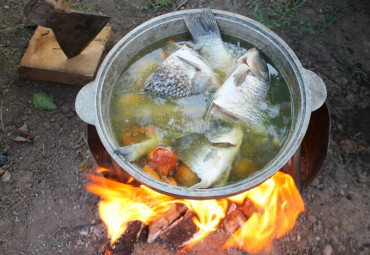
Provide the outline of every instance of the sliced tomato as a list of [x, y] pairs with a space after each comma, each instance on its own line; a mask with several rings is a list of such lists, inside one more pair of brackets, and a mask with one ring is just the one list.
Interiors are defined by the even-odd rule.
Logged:
[[178, 158], [177, 154], [173, 148], [166, 146], [160, 146], [156, 148], [149, 152], [147, 159], [149, 164], [154, 167], [154, 169], [158, 171], [161, 177], [162, 176], [168, 176], [169, 173], [175, 169], [178, 163]]

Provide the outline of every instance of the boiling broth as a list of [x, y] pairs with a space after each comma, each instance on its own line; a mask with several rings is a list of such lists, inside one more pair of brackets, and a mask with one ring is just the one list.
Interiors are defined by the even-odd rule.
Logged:
[[[148, 132], [154, 128], [157, 135], [165, 145], [169, 145], [179, 152], [187, 150], [189, 135], [195, 135], [200, 139], [205, 136], [208, 131], [204, 116], [212, 99], [213, 94], [203, 95], [195, 95], [175, 100], [158, 97], [143, 91], [145, 82], [151, 74], [155, 71], [166, 56], [170, 55], [178, 47], [171, 40], [191, 43], [188, 35], [181, 35], [177, 37], [164, 39], [143, 50], [132, 59], [127, 67], [122, 73], [113, 90], [110, 111], [112, 126], [117, 140], [120, 145], [127, 145], [131, 142], [138, 142], [148, 138]], [[267, 65], [269, 73], [270, 87], [265, 102], [261, 102], [261, 109], [269, 118], [262, 128], [247, 124], [243, 125], [243, 139], [238, 154], [233, 163], [227, 182], [234, 182], [245, 178], [262, 169], [272, 160], [282, 147], [291, 125], [292, 109], [291, 96], [288, 87], [284, 78], [267, 56], [262, 55]], [[252, 46], [245, 42], [240, 42], [235, 38], [224, 37], [225, 46], [236, 60]], [[135, 161], [143, 167], [146, 163], [146, 155]], [[226, 78], [219, 74], [217, 76], [221, 85]], [[131, 134], [130, 141], [124, 141], [127, 134]], [[175, 170], [172, 176], [177, 176]]]

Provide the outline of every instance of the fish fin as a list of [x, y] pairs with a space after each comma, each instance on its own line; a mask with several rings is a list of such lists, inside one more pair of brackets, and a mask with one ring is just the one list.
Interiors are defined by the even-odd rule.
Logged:
[[124, 157], [127, 161], [133, 161], [140, 157], [137, 152], [136, 150], [136, 146], [135, 144], [131, 144], [133, 145], [118, 147], [115, 151], [114, 149], [114, 153], [117, 155], [120, 155]]
[[227, 181], [229, 177], [231, 170], [231, 166], [220, 178], [220, 179], [211, 186], [216, 187], [224, 185]]
[[182, 57], [178, 56], [177, 56], [180, 60], [189, 65], [193, 67], [198, 71], [202, 70], [201, 69], [198, 64], [197, 64]]
[[208, 73], [202, 72], [197, 72], [192, 79], [191, 84], [192, 82], [191, 94], [196, 95], [194, 94], [199, 94], [206, 91], [212, 91], [216, 90], [219, 86], [218, 82], [212, 79], [212, 78]]
[[244, 64], [245, 65], [241, 65], [241, 66], [234, 76], [234, 83], [236, 86], [237, 87], [239, 86], [245, 81], [247, 74], [249, 70], [248, 66]]
[[211, 9], [207, 8], [208, 9], [204, 9], [200, 12], [196, 12], [188, 15], [184, 17], [184, 20], [187, 27], [195, 42], [199, 41], [200, 37], [207, 35], [214, 35], [221, 38], [221, 36], [220, 31], [213, 13]]
[[122, 155], [126, 160], [130, 162], [133, 161], [146, 154], [152, 149], [159, 145], [160, 141], [160, 138], [155, 134], [154, 134], [147, 139], [142, 141], [143, 142], [136, 143], [126, 146], [119, 147], [113, 152], [117, 155]]
[[247, 58], [246, 59], [246, 63], [247, 63], [254, 74], [261, 79], [266, 82], [268, 81], [268, 72], [266, 64], [263, 61], [260, 53], [256, 48], [252, 48], [248, 50], [246, 54]]
[[196, 184], [187, 188], [189, 190], [201, 189], [208, 188], [210, 185], [208, 183], [204, 182], [200, 182]]

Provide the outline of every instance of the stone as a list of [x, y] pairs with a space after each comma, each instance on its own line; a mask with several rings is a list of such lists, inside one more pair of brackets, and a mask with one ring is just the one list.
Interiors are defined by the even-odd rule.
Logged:
[[57, 123], [53, 123], [52, 125], [54, 128], [55, 129], [58, 131], [60, 130], [60, 125]]
[[67, 114], [70, 110], [71, 109], [67, 106], [61, 106], [61, 108], [60, 108], [63, 114]]
[[7, 162], [7, 157], [5, 155], [1, 154], [0, 155], [0, 166], [1, 168], [4, 164], [5, 166], [6, 160]]
[[312, 181], [311, 186], [315, 187], [319, 185], [320, 183], [318, 179], [316, 178]]
[[327, 244], [322, 251], [322, 255], [332, 255], [333, 253], [333, 249], [331, 245], [329, 244]]
[[44, 125], [46, 129], [50, 129], [50, 123], [49, 122], [45, 122]]
[[11, 178], [11, 175], [9, 171], [5, 171], [5, 172], [2, 176], [2, 182], [5, 182], [3, 183], [8, 182], [9, 182]]

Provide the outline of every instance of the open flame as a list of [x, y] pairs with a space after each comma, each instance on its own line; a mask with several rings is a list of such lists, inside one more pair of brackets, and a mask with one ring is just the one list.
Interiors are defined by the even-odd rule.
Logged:
[[239, 195], [229, 198], [230, 200], [241, 203], [247, 198], [251, 200], [257, 209], [246, 222], [241, 229], [237, 230], [229, 240], [224, 244], [223, 248], [234, 247], [241, 248], [250, 253], [257, 253], [263, 250], [266, 252], [270, 251], [273, 239], [278, 238], [290, 232], [294, 226], [299, 213], [304, 212], [304, 203], [295, 185], [294, 181], [290, 175], [278, 171], [274, 176], [257, 187]]
[[[178, 199], [156, 192], [143, 185], [138, 187], [95, 175], [87, 175], [93, 182], [87, 184], [86, 189], [102, 198], [99, 204], [99, 215], [107, 227], [112, 246], [125, 231], [128, 222], [138, 220], [146, 224], [150, 223], [169, 210], [173, 203], [183, 203], [198, 216], [192, 219], [198, 229], [197, 233], [187, 244], [183, 249], [188, 249], [203, 239], [210, 233], [216, 230], [224, 217], [228, 208], [228, 200], [241, 204], [248, 198], [252, 202], [255, 210], [243, 226], [230, 237], [223, 246], [224, 249], [231, 247], [240, 248], [250, 253], [257, 253], [261, 251], [269, 252], [273, 240], [287, 234], [294, 226], [297, 216], [304, 211], [303, 201], [291, 176], [278, 171], [275, 175], [257, 187], [236, 196], [214, 200], [198, 200]], [[98, 172], [104, 172], [106, 169], [98, 169]]]

